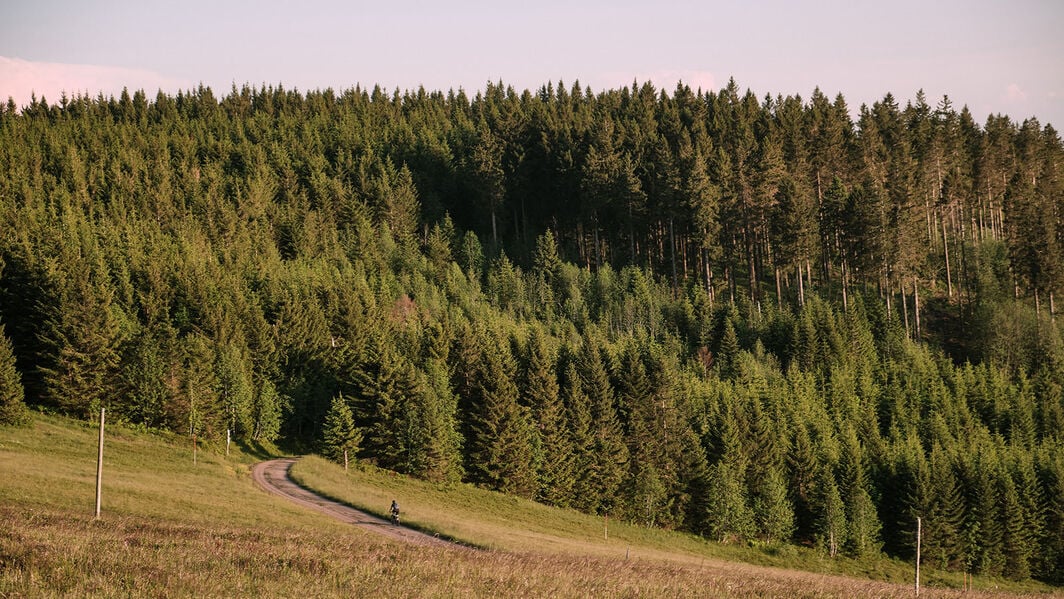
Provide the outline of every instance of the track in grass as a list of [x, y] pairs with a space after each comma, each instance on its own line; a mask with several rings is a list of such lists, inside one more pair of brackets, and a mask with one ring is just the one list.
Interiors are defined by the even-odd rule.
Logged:
[[296, 458], [283, 458], [266, 461], [255, 465], [252, 471], [253, 480], [263, 490], [283, 497], [302, 506], [321, 512], [336, 519], [375, 533], [413, 544], [446, 547], [465, 547], [413, 529], [394, 525], [387, 521], [337, 501], [322, 496], [300, 486], [289, 477], [289, 470]]

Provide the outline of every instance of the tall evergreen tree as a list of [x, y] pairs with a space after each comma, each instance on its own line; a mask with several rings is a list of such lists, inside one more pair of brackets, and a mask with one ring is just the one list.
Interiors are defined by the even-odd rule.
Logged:
[[113, 295], [102, 266], [89, 264], [86, 260], [79, 260], [72, 266], [78, 270], [62, 288], [58, 304], [54, 306], [45, 324], [43, 336], [48, 347], [47, 355], [42, 356], [40, 369], [44, 377], [46, 402], [64, 412], [86, 417], [111, 403], [115, 396], [114, 380], [119, 363], [118, 349], [121, 338], [121, 329], [114, 313]]
[[788, 542], [794, 531], [794, 511], [789, 499], [784, 478], [778, 469], [772, 469], [760, 483], [754, 499], [753, 510], [760, 536], [766, 541], [770, 543]]
[[16, 368], [15, 359], [10, 341], [5, 333], [4, 325], [0, 322], [0, 425], [23, 424], [28, 418], [24, 401], [24, 390], [19, 373]]
[[474, 481], [503, 492], [530, 498], [534, 496], [537, 489], [534, 448], [534, 430], [529, 410], [518, 402], [519, 393], [515, 382], [516, 366], [506, 344], [501, 344], [498, 348], [486, 349], [482, 354], [475, 382], [476, 397], [473, 436], [468, 440], [469, 448], [467, 469]]
[[618, 492], [625, 479], [629, 457], [629, 451], [623, 440], [623, 431], [617, 415], [614, 390], [610, 380], [606, 364], [603, 359], [603, 349], [593, 337], [586, 339], [581, 351], [579, 365], [584, 393], [586, 394], [591, 416], [591, 463], [588, 475], [597, 499], [593, 509], [600, 512], [608, 512], [613, 509]]
[[355, 424], [351, 409], [341, 393], [332, 400], [330, 408], [326, 415], [322, 428], [322, 436], [321, 445], [323, 454], [330, 459], [343, 463], [345, 470], [349, 468], [349, 459], [359, 452], [362, 434]]
[[536, 498], [551, 505], [567, 506], [571, 497], [574, 483], [574, 457], [569, 423], [556, 374], [556, 361], [540, 329], [533, 329], [529, 339], [522, 388], [523, 404], [530, 406], [539, 444], [538, 475], [539, 484]]
[[755, 514], [750, 506], [745, 486], [742, 480], [742, 475], [731, 461], [723, 460], [710, 467], [709, 483], [706, 508], [708, 512], [706, 521], [707, 533], [719, 542], [740, 542], [753, 537], [756, 531]]

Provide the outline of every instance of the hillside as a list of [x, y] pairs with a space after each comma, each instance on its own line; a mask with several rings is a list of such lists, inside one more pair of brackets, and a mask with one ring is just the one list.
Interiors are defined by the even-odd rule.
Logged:
[[[426, 526], [438, 525], [474, 540], [478, 546], [497, 545], [496, 551], [441, 550], [401, 544], [333, 521], [258, 490], [250, 483], [249, 466], [258, 458], [237, 448], [227, 457], [222, 446], [202, 447], [194, 464], [188, 443], [115, 425], [107, 427], [102, 519], [92, 520], [97, 430], [86, 423], [37, 414], [28, 428], [0, 427], [0, 460], [5, 474], [0, 483], [0, 594], [11, 597], [110, 596], [345, 596], [371, 594], [393, 597], [476, 596], [680, 596], [910, 596], [912, 587], [721, 561], [738, 557], [736, 550], [680, 535], [611, 523], [609, 542], [602, 541], [598, 520], [462, 485], [441, 487], [379, 472], [345, 472], [337, 466], [313, 459], [300, 463], [300, 478], [332, 493], [385, 507], [393, 493], [404, 499], [405, 511]], [[800, 563], [817, 571], [838, 566], [811, 553], [787, 557], [753, 551], [739, 552], [764, 562]], [[976, 577], [977, 589], [1046, 591], [1037, 585], [1022, 587]], [[885, 562], [866, 573], [875, 578], [904, 576], [907, 566]], [[927, 571], [925, 582], [956, 584], [956, 577]], [[960, 596], [959, 592], [924, 588], [928, 597]]]
[[461, 483], [616, 522], [786, 553], [807, 549], [830, 561], [914, 558], [916, 521], [922, 519], [924, 563], [953, 573], [1064, 582], [1064, 343], [1056, 303], [1064, 275], [1062, 144], [1053, 127], [992, 116], [982, 125], [947, 99], [899, 106], [889, 94], [853, 119], [843, 97], [758, 96], [732, 82], [719, 91], [665, 93], [646, 85], [594, 94], [575, 85], [521, 93], [493, 84], [477, 95], [367, 90], [299, 92], [245, 87], [218, 99], [208, 87], [150, 99], [142, 92], [0, 111], [0, 421], [18, 422], [26, 406], [89, 420], [104, 406], [115, 420], [215, 447], [226, 439], [320, 453], [445, 486]]

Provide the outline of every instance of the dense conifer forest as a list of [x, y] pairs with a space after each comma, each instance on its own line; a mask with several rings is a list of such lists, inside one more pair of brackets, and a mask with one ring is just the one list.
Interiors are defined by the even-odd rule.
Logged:
[[0, 419], [17, 423], [29, 406], [86, 418], [106, 406], [109, 418], [219, 443], [230, 429], [242, 443], [283, 441], [436, 481], [466, 481], [538, 501], [731, 542], [804, 544], [833, 555], [913, 557], [916, 517], [923, 518], [923, 559], [934, 567], [1064, 582], [1064, 344], [1057, 302], [1064, 287], [1064, 147], [1052, 126], [993, 115], [981, 123], [945, 98], [930, 106], [922, 93], [902, 107], [891, 95], [852, 114], [843, 97], [758, 96], [732, 82], [719, 91], [658, 90], [648, 83], [599, 93], [561, 83], [523, 92], [495, 83], [479, 93], [365, 90], [299, 92], [271, 86], [234, 88], [221, 99], [206, 87], [174, 95], [65, 98], [0, 109]]

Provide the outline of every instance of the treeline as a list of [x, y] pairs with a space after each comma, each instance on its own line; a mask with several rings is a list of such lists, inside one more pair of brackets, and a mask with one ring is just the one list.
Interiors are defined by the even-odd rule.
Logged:
[[802, 543], [836, 554], [911, 556], [916, 516], [924, 521], [924, 557], [934, 566], [1021, 578], [1064, 581], [1064, 351], [1054, 300], [1064, 278], [1062, 144], [1052, 127], [991, 116], [983, 127], [944, 100], [933, 110], [920, 97], [902, 110], [889, 95], [851, 120], [843, 98], [757, 97], [732, 83], [718, 92], [658, 92], [649, 85], [599, 93], [553, 85], [520, 94], [494, 84], [471, 100], [463, 93], [301, 92], [244, 87], [218, 100], [207, 87], [174, 96], [81, 97], [0, 110], [0, 418], [19, 421], [23, 403], [88, 418], [104, 405], [117, 419], [206, 439], [224, 439], [226, 428], [246, 444], [282, 439], [436, 481], [468, 481], [513, 494], [655, 526], [693, 531], [725, 542]]

